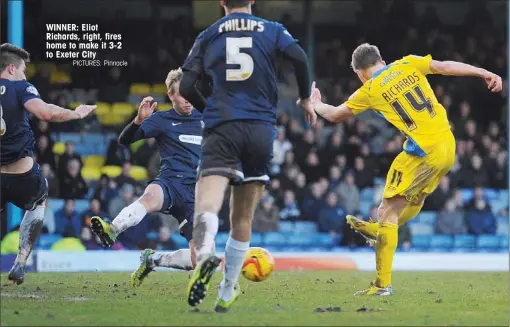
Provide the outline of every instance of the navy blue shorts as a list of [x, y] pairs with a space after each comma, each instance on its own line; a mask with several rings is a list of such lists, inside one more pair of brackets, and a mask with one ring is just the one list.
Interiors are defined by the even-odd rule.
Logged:
[[1, 199], [1, 208], [3, 210], [8, 202], [12, 203], [21, 209], [30, 211], [35, 209], [37, 205], [42, 204], [46, 199], [48, 195], [48, 184], [46, 178], [44, 178], [39, 164], [34, 163], [32, 169], [25, 173], [21, 174], [11, 174], [1, 173], [0, 176], [1, 191], [0, 195]]
[[199, 176], [206, 176], [217, 175], [224, 176], [230, 179], [230, 184], [237, 185], [250, 182], [261, 182], [267, 184], [269, 181], [269, 175], [270, 163], [273, 157], [273, 143], [277, 135], [275, 127], [271, 124], [261, 121], [230, 121], [210, 129], [204, 130], [202, 144], [202, 154], [199, 169]]
[[195, 183], [183, 182], [183, 178], [178, 178], [174, 176], [165, 176], [164, 172], [148, 183], [157, 184], [162, 188], [164, 197], [163, 206], [161, 212], [165, 214], [170, 214], [178, 220], [180, 230], [180, 234], [188, 240], [188, 243], [192, 238], [195, 195]]

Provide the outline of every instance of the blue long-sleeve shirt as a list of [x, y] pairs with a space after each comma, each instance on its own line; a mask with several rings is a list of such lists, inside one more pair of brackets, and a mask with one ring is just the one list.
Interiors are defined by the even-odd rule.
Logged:
[[466, 223], [468, 227], [468, 232], [475, 235], [488, 234], [495, 234], [497, 227], [496, 223], [496, 219], [492, 212], [488, 210], [469, 210], [466, 215]]
[[79, 236], [81, 233], [81, 229], [82, 225], [80, 217], [77, 211], [73, 211], [70, 215], [66, 215], [64, 208], [56, 212], [54, 216], [55, 220], [55, 233], [63, 235], [66, 230], [71, 229], [75, 236]]

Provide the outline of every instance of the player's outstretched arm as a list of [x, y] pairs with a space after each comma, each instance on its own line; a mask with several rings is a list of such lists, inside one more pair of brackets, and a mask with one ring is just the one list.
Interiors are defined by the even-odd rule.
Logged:
[[442, 61], [432, 60], [430, 64], [430, 69], [433, 73], [438, 74], [452, 76], [471, 76], [483, 78], [488, 85], [488, 89], [494, 92], [500, 92], [502, 89], [502, 81], [501, 77], [485, 69], [477, 67], [467, 64], [459, 62], [453, 61]]
[[304, 109], [307, 121], [313, 126], [315, 126], [317, 117], [311, 104], [310, 93], [310, 89], [309, 87], [311, 79], [307, 56], [303, 49], [297, 43], [293, 43], [285, 49], [283, 53], [286, 59], [290, 61], [293, 64], [299, 91], [299, 98], [297, 105]]
[[39, 98], [34, 98], [25, 102], [24, 106], [27, 110], [38, 118], [45, 121], [54, 122], [64, 122], [72, 120], [82, 119], [88, 116], [96, 107], [96, 105], [81, 105], [77, 107], [74, 111], [57, 106], [58, 105], [49, 104], [45, 102]]
[[143, 121], [149, 117], [153, 113], [157, 106], [157, 102], [153, 102], [155, 101], [151, 96], [143, 98], [139, 106], [137, 117], [125, 127], [119, 136], [118, 143], [120, 144], [127, 145], [135, 142], [144, 138], [145, 136], [143, 130], [139, 128]]
[[313, 82], [312, 85], [311, 97], [312, 105], [316, 112], [322, 117], [331, 122], [337, 122], [345, 120], [352, 116], [353, 116], [353, 112], [347, 107], [345, 103], [340, 105], [336, 107], [328, 104], [323, 103], [321, 100], [321, 94], [319, 90], [315, 86], [315, 82]]

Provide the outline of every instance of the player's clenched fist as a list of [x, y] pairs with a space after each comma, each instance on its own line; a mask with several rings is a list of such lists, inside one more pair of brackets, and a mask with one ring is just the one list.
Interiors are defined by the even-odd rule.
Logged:
[[79, 116], [80, 119], [82, 119], [88, 116], [92, 111], [96, 109], [97, 106], [95, 105], [79, 105], [75, 110], [75, 111]]
[[157, 106], [157, 104], [152, 97], [148, 96], [143, 99], [139, 105], [138, 114], [135, 121], [136, 124], [139, 125], [147, 118], [153, 113]]

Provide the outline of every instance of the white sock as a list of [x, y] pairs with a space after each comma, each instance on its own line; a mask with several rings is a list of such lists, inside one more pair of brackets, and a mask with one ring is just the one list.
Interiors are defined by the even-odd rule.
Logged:
[[218, 231], [219, 221], [217, 215], [209, 212], [205, 212], [197, 215], [194, 221], [193, 236], [193, 240], [195, 245], [197, 257], [197, 264], [201, 263], [202, 261], [215, 252], [215, 238]]
[[155, 267], [164, 267], [185, 270], [192, 270], [193, 268], [191, 258], [191, 249], [181, 249], [173, 252], [157, 252], [151, 255], [149, 259]]
[[25, 266], [27, 260], [37, 241], [39, 235], [42, 229], [43, 225], [45, 210], [45, 206], [39, 205], [32, 211], [26, 211], [20, 226], [20, 238], [19, 249], [18, 254], [16, 258], [15, 263], [19, 263]]
[[127, 207], [122, 210], [113, 221], [112, 224], [117, 234], [118, 235], [126, 230], [127, 228], [132, 227], [140, 223], [143, 218], [147, 215], [147, 211], [145, 207], [137, 200]]
[[225, 251], [225, 262], [224, 275], [223, 280], [220, 285], [219, 298], [225, 301], [231, 300], [233, 294], [234, 288], [238, 280], [246, 254], [249, 248], [250, 242], [241, 242], [229, 237], [226, 244]]

